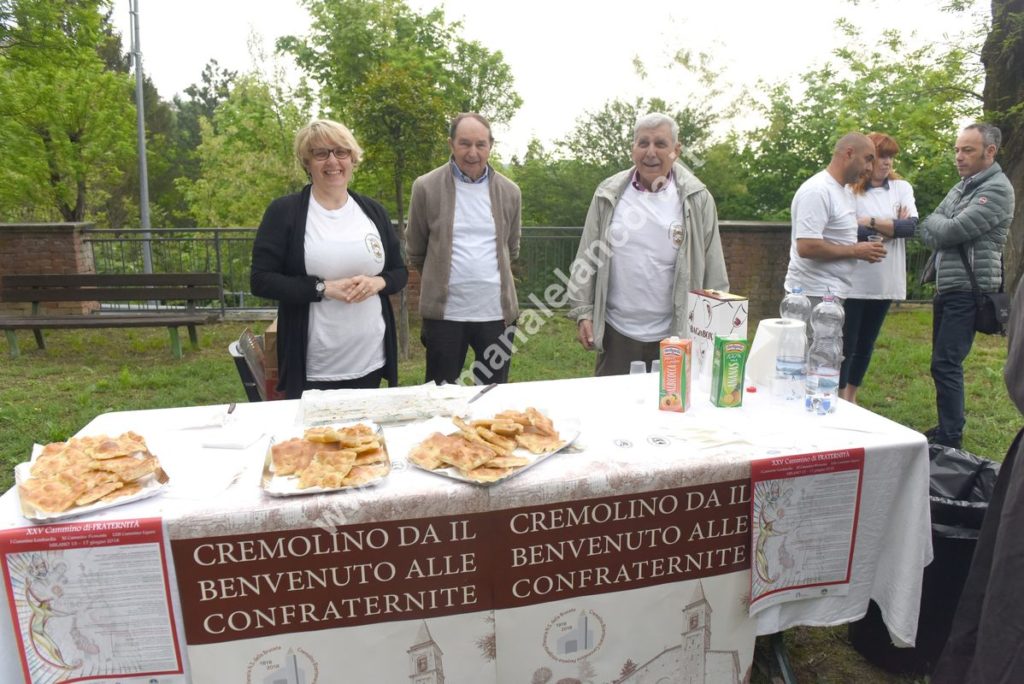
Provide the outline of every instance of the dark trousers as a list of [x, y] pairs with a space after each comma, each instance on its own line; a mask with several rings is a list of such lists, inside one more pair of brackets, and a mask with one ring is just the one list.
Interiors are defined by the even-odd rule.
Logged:
[[503, 383], [508, 381], [512, 353], [516, 328], [514, 324], [506, 327], [503, 321], [469, 322], [423, 319], [420, 338], [426, 350], [426, 381], [453, 383], [457, 382], [464, 367], [469, 347], [473, 349], [475, 360], [471, 368], [475, 384]]
[[843, 334], [843, 360], [840, 370], [840, 389], [850, 384], [858, 387], [862, 384], [871, 360], [874, 345], [891, 304], [891, 300], [846, 299], [843, 304], [845, 315]]
[[631, 361], [642, 360], [650, 369], [650, 362], [660, 358], [660, 341], [646, 342], [638, 341], [622, 334], [606, 323], [602, 340], [602, 352], [598, 353], [596, 362], [595, 375], [599, 377], [629, 373]]
[[932, 441], [945, 445], [960, 448], [965, 423], [963, 363], [971, 349], [975, 334], [974, 324], [977, 305], [974, 295], [970, 292], [956, 291], [936, 294], [933, 304], [933, 323], [931, 373], [935, 384], [938, 427]]
[[330, 381], [314, 381], [306, 380], [304, 384], [304, 390], [358, 389], [379, 388], [384, 375], [384, 366], [361, 377], [346, 380]]

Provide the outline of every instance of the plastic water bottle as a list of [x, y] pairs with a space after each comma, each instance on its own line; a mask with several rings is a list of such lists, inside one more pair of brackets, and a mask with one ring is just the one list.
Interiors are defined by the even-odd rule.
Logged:
[[807, 351], [805, 395], [805, 410], [821, 415], [833, 412], [836, 406], [839, 380], [839, 371], [842, 360], [842, 336], [844, 311], [831, 294], [826, 294], [821, 303], [814, 307], [811, 317], [811, 324], [813, 331], [813, 340]]
[[812, 308], [811, 303], [807, 296], [803, 294], [801, 286], [794, 286], [791, 292], [785, 296], [780, 304], [780, 317], [793, 319], [803, 321], [805, 325], [810, 323]]
[[775, 376], [772, 383], [772, 393], [775, 397], [790, 400], [802, 398], [805, 384], [805, 365], [808, 337], [808, 325], [811, 313], [811, 301], [804, 295], [801, 287], [795, 285], [790, 293], [785, 296], [780, 304], [780, 317], [798, 323], [799, 327], [786, 324], [782, 329], [777, 354]]
[[787, 400], [799, 400], [803, 395], [805, 384], [806, 327], [802, 321], [784, 318], [781, 322], [780, 336], [775, 365], [775, 373], [772, 383], [772, 396]]

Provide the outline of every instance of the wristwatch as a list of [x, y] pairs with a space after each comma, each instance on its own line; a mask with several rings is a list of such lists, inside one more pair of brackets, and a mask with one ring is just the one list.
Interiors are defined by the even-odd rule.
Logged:
[[875, 229], [876, 221], [875, 217], [871, 217], [870, 219], [869, 226], [871, 229]]
[[326, 290], [326, 286], [325, 281], [321, 278], [317, 278], [315, 285], [315, 290], [318, 300], [318, 301], [322, 301], [325, 295]]

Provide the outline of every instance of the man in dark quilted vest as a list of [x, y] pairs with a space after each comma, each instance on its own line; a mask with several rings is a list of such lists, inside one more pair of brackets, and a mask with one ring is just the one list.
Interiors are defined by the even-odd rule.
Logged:
[[921, 223], [920, 234], [925, 244], [936, 251], [936, 294], [933, 304], [933, 346], [930, 370], [935, 384], [938, 425], [926, 433], [931, 442], [959, 448], [965, 423], [963, 362], [971, 350], [975, 333], [974, 323], [977, 304], [969, 277], [959, 253], [962, 244], [981, 292], [998, 291], [1002, 278], [1002, 254], [1013, 212], [1015, 191], [995, 158], [1002, 139], [999, 129], [989, 124], [977, 123], [966, 127], [957, 138], [955, 149], [956, 165], [962, 180], [953, 187], [933, 213]]

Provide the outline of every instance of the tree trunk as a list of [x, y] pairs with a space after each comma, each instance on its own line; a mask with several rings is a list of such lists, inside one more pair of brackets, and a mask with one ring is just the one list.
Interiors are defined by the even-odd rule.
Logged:
[[1011, 223], [1005, 252], [1006, 290], [1013, 292], [1024, 269], [1024, 0], [992, 0], [992, 25], [982, 50], [982, 61], [985, 68], [984, 107], [988, 120], [1002, 129], [1003, 145], [997, 159], [1013, 186], [1015, 193], [1014, 217]]
[[[399, 294], [398, 331], [398, 337], [399, 359], [404, 360], [409, 359], [409, 320], [407, 288], [403, 288]], [[404, 173], [404, 164], [400, 158], [396, 163], [394, 177], [399, 240], [403, 259], [406, 259], [405, 220], [402, 187], [402, 180]]]

